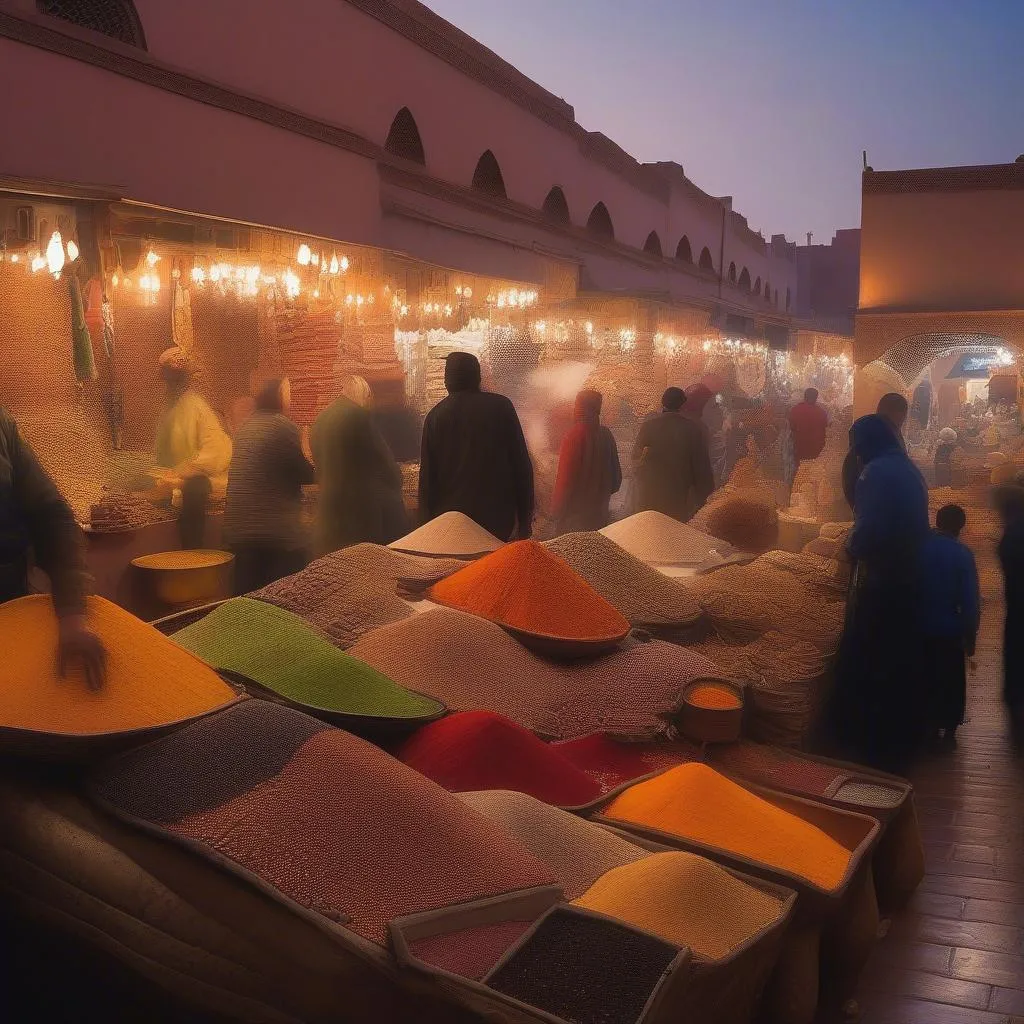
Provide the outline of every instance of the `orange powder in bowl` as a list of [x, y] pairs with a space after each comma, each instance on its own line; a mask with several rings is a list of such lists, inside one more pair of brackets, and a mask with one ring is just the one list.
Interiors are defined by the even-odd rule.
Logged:
[[694, 686], [686, 691], [685, 697], [688, 703], [699, 708], [711, 710], [735, 710], [742, 707], [742, 702], [734, 691], [727, 687], [701, 683]]
[[209, 568], [226, 564], [232, 559], [230, 553], [214, 550], [177, 550], [141, 556], [133, 560], [133, 564], [139, 568], [151, 570], [175, 570]]
[[235, 692], [205, 664], [152, 627], [101, 597], [88, 600], [88, 622], [107, 648], [107, 680], [99, 693], [88, 690], [81, 668], [73, 665], [66, 679], [57, 677], [58, 626], [50, 598], [45, 596], [32, 596], [0, 605], [0, 636], [17, 638], [17, 642], [6, 644], [0, 667], [0, 727], [71, 736], [88, 736], [159, 727], [192, 718], [233, 702]]
[[435, 584], [427, 594], [436, 603], [485, 618], [508, 628], [540, 636], [575, 641], [608, 641], [624, 638], [630, 629], [629, 622], [562, 559], [535, 541], [522, 541], [507, 545]]
[[625, 790], [601, 813], [609, 819], [654, 829], [685, 839], [719, 848], [804, 879], [829, 892], [837, 888], [844, 879], [850, 862], [851, 852], [819, 828], [753, 794], [702, 763], [687, 763]]

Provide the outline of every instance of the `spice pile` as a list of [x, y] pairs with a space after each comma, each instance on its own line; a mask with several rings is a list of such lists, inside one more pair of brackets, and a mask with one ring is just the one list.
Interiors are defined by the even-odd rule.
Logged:
[[445, 710], [436, 700], [409, 692], [363, 662], [339, 650], [298, 616], [260, 601], [240, 597], [223, 604], [198, 621], [177, 632], [172, 639], [217, 669], [235, 673], [309, 710], [385, 718], [417, 719], [434, 717]]
[[699, 565], [723, 547], [722, 542], [694, 528], [656, 511], [643, 511], [604, 528], [601, 533], [635, 558], [649, 565]]
[[88, 622], [107, 650], [107, 679], [99, 692], [89, 691], [80, 666], [70, 666], [68, 678], [57, 678], [58, 624], [48, 596], [32, 596], [0, 605], [0, 636], [19, 639], [5, 645], [0, 667], [0, 727], [69, 736], [90, 736], [155, 728], [183, 721], [223, 707], [236, 699], [234, 691], [208, 667], [153, 628], [101, 597], [88, 600]]
[[682, 584], [653, 569], [602, 534], [595, 533], [568, 533], [546, 543], [547, 547], [567, 563], [634, 626], [659, 627], [690, 627], [701, 617], [701, 608], [693, 594]]
[[778, 923], [784, 912], [784, 906], [778, 898], [753, 887], [705, 858], [685, 852], [665, 852], [654, 854], [608, 871], [584, 894], [573, 901], [574, 905], [615, 918], [674, 943], [690, 948], [696, 957], [706, 960], [721, 960], [771, 926]]
[[157, 827], [192, 844], [222, 864], [259, 877], [286, 898], [382, 947], [387, 943], [387, 923], [394, 918], [554, 882], [548, 869], [503, 829], [472, 811], [463, 802], [370, 744], [291, 709], [257, 700], [250, 700], [105, 764], [92, 778], [91, 793], [125, 817]]
[[742, 708], [742, 699], [734, 692], [726, 686], [702, 683], [692, 687], [686, 691], [686, 701], [695, 707], [711, 710], [736, 710]]
[[692, 525], [744, 552], [759, 553], [778, 547], [779, 521], [777, 508], [773, 498], [755, 489], [735, 491], [726, 489], [711, 498], [708, 502], [690, 521]]
[[563, 560], [535, 541], [523, 541], [507, 545], [434, 584], [427, 593], [435, 603], [476, 615], [523, 634], [583, 643], [617, 643], [629, 633], [629, 622]]
[[452, 511], [439, 516], [390, 545], [392, 549], [414, 555], [463, 559], [473, 559], [497, 550], [503, 543], [467, 516], [457, 511]]
[[718, 848], [804, 879], [822, 889], [833, 892], [843, 882], [850, 864], [850, 851], [817, 827], [759, 797], [702, 764], [688, 763], [626, 789], [601, 813], [610, 820], [652, 829], [710, 847]]
[[693, 679], [718, 675], [715, 665], [691, 650], [659, 641], [626, 643], [622, 648], [597, 660], [563, 664], [535, 657], [495, 623], [451, 610], [437, 609], [374, 630], [352, 647], [350, 652], [402, 685], [437, 698], [453, 711], [485, 709], [499, 713], [543, 737], [568, 738], [602, 730], [631, 737], [651, 737], [664, 731], [671, 716], [679, 709], [683, 689]]

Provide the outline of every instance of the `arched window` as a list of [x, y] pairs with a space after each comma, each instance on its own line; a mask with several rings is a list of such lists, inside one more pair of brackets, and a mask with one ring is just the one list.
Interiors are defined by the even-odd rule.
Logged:
[[[676, 252], [676, 259], [688, 263], [692, 263], [692, 249], [688, 238], [685, 234], [679, 241]], [[710, 253], [705, 248], [705, 252], [708, 252], [708, 257], [710, 260]]]
[[488, 150], [483, 153], [478, 162], [472, 180], [472, 187], [476, 190], [496, 198], [503, 199], [507, 198], [504, 182], [500, 167], [493, 153]]
[[738, 286], [744, 291], [749, 292], [751, 289], [751, 278], [748, 270], [745, 266], [741, 272], [739, 277]]
[[785, 306], [787, 312], [791, 309], [791, 290], [787, 287], [786, 294], [786, 308]]
[[731, 283], [735, 284], [737, 279], [736, 274], [736, 266], [734, 262], [730, 262], [728, 273], [728, 278]]
[[587, 230], [598, 236], [609, 239], [614, 239], [614, 228], [609, 212], [603, 202], [598, 202], [591, 211], [587, 223]]
[[651, 231], [644, 244], [644, 251], [650, 254], [660, 257], [663, 255], [660, 239], [656, 231]]
[[709, 248], [705, 246], [702, 250], [699, 259], [699, 264], [700, 269], [714, 272], [714, 265], [712, 256]]
[[770, 282], [766, 280], [764, 290], [764, 297], [767, 302], [771, 303], [771, 289]]
[[396, 115], [391, 125], [384, 147], [387, 152], [404, 159], [422, 166], [426, 166], [425, 153], [420, 134], [414, 118], [409, 108], [403, 107]]
[[755, 281], [753, 291], [756, 296], [761, 296], [761, 289], [762, 285], [761, 278], [758, 276]]
[[107, 36], [129, 45], [145, 49], [146, 45], [141, 22], [131, 0], [36, 0], [36, 8], [42, 14], [69, 22], [78, 26]]
[[542, 212], [547, 219], [554, 223], [566, 226], [570, 225], [571, 221], [567, 200], [561, 187], [557, 186], [552, 187], [544, 201], [542, 208]]

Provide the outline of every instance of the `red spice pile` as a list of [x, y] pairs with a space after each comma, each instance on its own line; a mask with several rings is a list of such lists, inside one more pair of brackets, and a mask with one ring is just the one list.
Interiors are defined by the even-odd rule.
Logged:
[[471, 792], [485, 790], [509, 790], [528, 794], [546, 803], [567, 807], [576, 807], [592, 802], [602, 795], [603, 789], [593, 778], [562, 756], [558, 748], [545, 743], [507, 717], [487, 711], [469, 711], [449, 716], [419, 729], [399, 750], [397, 756], [408, 765], [452, 792]]
[[608, 792], [634, 780], [688, 761], [700, 760], [699, 750], [684, 741], [672, 743], [632, 743], [619, 741], [602, 732], [552, 744], [552, 748], [565, 760], [594, 780], [604, 792]]

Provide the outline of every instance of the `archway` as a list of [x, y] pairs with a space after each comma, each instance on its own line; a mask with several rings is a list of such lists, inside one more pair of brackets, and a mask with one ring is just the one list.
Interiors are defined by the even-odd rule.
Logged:
[[644, 251], [652, 255], [660, 257], [663, 255], [660, 239], [656, 231], [651, 231], [646, 240], [643, 247]]
[[748, 292], [751, 290], [751, 279], [750, 274], [747, 268], [743, 267], [738, 280], [738, 285], [741, 290]]
[[614, 241], [614, 227], [609, 213], [604, 203], [599, 201], [593, 208], [588, 218], [587, 225], [587, 230], [596, 235]]
[[[683, 235], [677, 246], [676, 253], [676, 259], [688, 263], [693, 263], [691, 244], [687, 236]], [[710, 253], [707, 254], [710, 258]]]
[[563, 189], [556, 185], [551, 188], [542, 205], [542, 213], [550, 222], [568, 227], [571, 223], [569, 207]]
[[102, 34], [132, 46], [146, 50], [146, 42], [142, 24], [132, 0], [36, 0], [36, 8], [41, 14], [59, 19]]
[[403, 107], [396, 115], [389, 130], [384, 147], [387, 152], [404, 159], [422, 166], [426, 165], [425, 153], [421, 137], [415, 120], [408, 107]]
[[699, 264], [700, 269], [712, 272], [714, 271], [714, 264], [712, 255], [708, 247], [704, 246], [702, 250], [699, 259]]
[[473, 189], [495, 198], [506, 199], [507, 195], [505, 185], [500, 167], [496, 158], [491, 150], [486, 150], [480, 157], [473, 175], [472, 184]]

